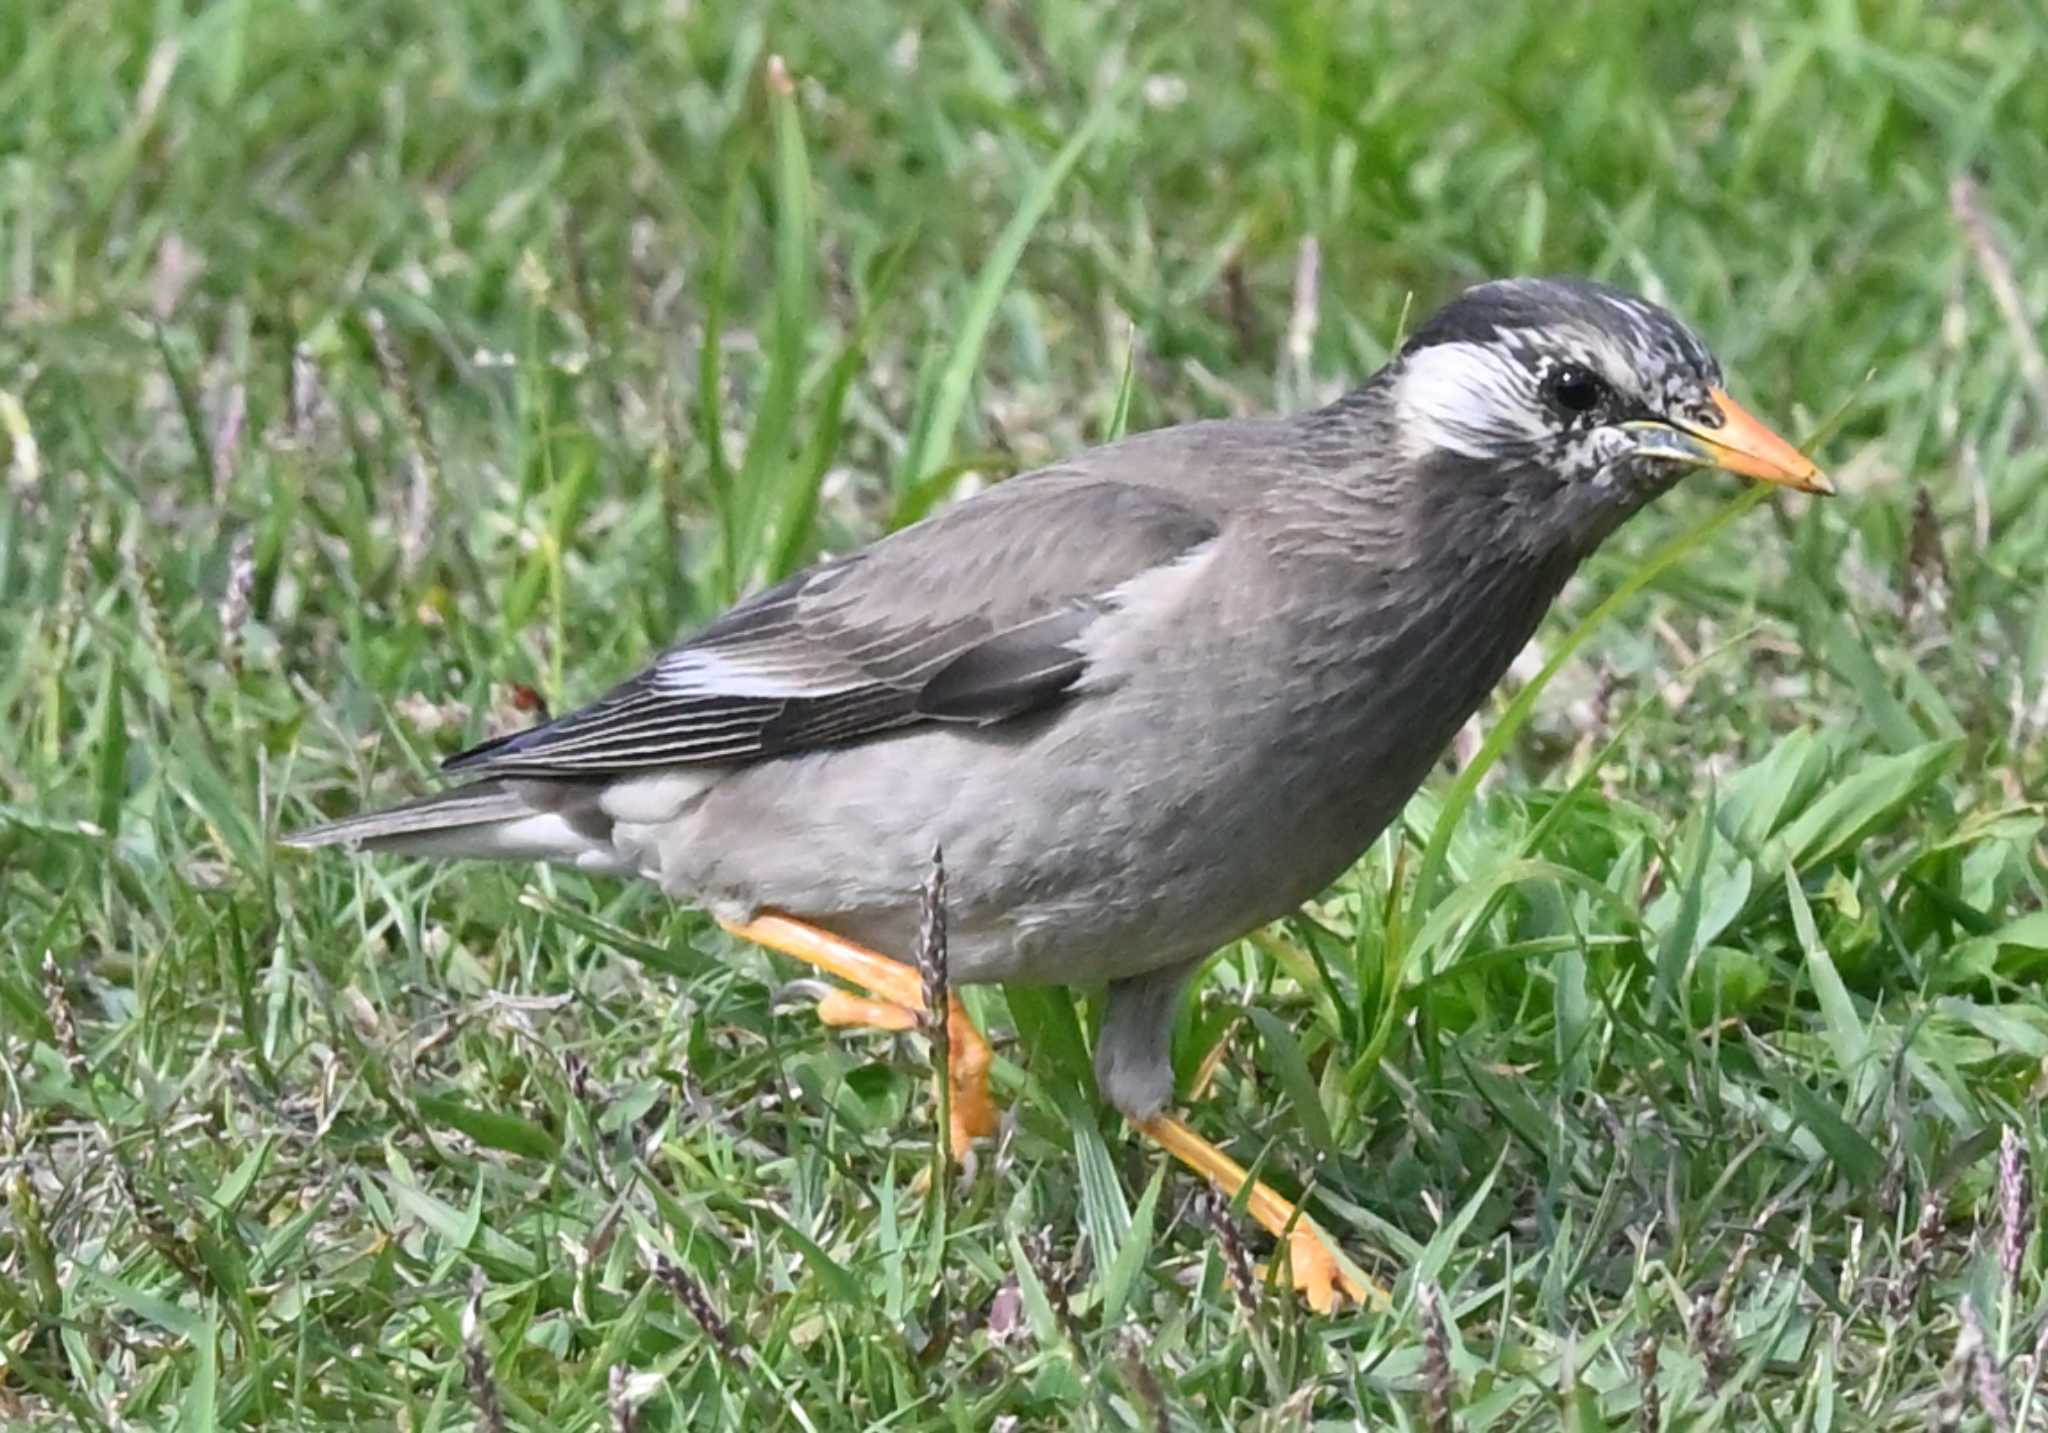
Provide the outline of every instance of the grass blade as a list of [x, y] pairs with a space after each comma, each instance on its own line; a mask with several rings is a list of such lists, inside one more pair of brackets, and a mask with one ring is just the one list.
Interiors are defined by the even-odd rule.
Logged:
[[739, 231], [739, 204], [745, 172], [736, 165], [728, 182], [719, 221], [718, 242], [704, 290], [704, 328], [699, 354], [694, 422], [707, 465], [707, 477], [719, 526], [718, 555], [714, 580], [720, 606], [731, 602], [738, 592], [738, 556], [736, 552], [739, 527], [735, 479], [725, 448], [723, 349], [725, 334], [725, 307]]
[[789, 485], [775, 483], [773, 475], [790, 461], [788, 448], [805, 361], [813, 300], [811, 266], [814, 246], [810, 172], [793, 86], [778, 57], [770, 57], [766, 73], [775, 149], [774, 295], [764, 381], [733, 496], [738, 518], [734, 558], [734, 580], [744, 589], [762, 578], [757, 566], [764, 550], [787, 525], [781, 513], [771, 510], [770, 496], [785, 496]]
[[789, 475], [777, 500], [772, 529], [773, 550], [765, 576], [770, 581], [780, 580], [798, 567], [811, 540], [820, 488], [839, 447], [845, 399], [867, 356], [868, 346], [913, 246], [907, 238], [893, 246], [883, 258], [873, 280], [866, 311], [832, 363], [817, 401], [818, 413], [801, 456], [789, 467]]
[[1669, 1010], [1681, 1011], [1680, 986], [1684, 970], [1694, 954], [1698, 936], [1704, 886], [1716, 831], [1714, 791], [1710, 786], [1704, 808], [1698, 819], [1676, 918], [1664, 933], [1657, 952], [1655, 967], [1655, 989], [1658, 1000]]
[[959, 322], [951, 351], [937, 381], [930, 408], [921, 414], [900, 472], [892, 526], [906, 525], [924, 515], [943, 493], [942, 476], [993, 318], [1023, 252], [1068, 175], [1120, 106], [1131, 85], [1127, 82], [1109, 90], [1033, 183], [980, 270]]
[[1155, 1168], [1153, 1176], [1133, 1213], [1130, 1226], [1113, 1260], [1103, 1272], [1100, 1323], [1105, 1327], [1112, 1327], [1120, 1320], [1139, 1273], [1150, 1264], [1157, 1206], [1162, 1192], [1168, 1165], [1162, 1161]]
[[1113, 442], [1123, 437], [1127, 429], [1130, 406], [1134, 388], [1137, 335], [1134, 327], [1127, 336], [1126, 352], [1114, 405], [1104, 429], [1104, 441]]
[[1132, 1216], [1092, 1108], [1073, 1102], [1068, 1109], [1080, 1186], [1082, 1224], [1087, 1233], [1098, 1265], [1108, 1265], [1125, 1243], [1132, 1226]]
[[1338, 1153], [1333, 1133], [1299, 1042], [1287, 1022], [1254, 1004], [1243, 1011], [1258, 1030], [1268, 1058], [1267, 1064], [1276, 1074], [1290, 1101], [1295, 1107], [1302, 1126], [1321, 1154], [1334, 1158]]

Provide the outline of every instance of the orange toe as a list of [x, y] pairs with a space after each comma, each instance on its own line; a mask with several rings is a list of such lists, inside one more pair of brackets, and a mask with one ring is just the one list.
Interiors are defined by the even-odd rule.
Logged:
[[985, 1038], [974, 1025], [957, 995], [950, 997], [948, 1013], [948, 1074], [952, 1148], [956, 1157], [964, 1157], [975, 1139], [993, 1135], [999, 1126], [999, 1114], [988, 1085], [993, 1056]]
[[1369, 1301], [1388, 1302], [1387, 1292], [1375, 1284], [1361, 1283], [1343, 1270], [1321, 1231], [1305, 1219], [1299, 1219], [1287, 1237], [1289, 1270], [1292, 1286], [1315, 1312], [1331, 1313], [1348, 1303], [1361, 1305]]
[[1345, 1271], [1326, 1235], [1290, 1201], [1262, 1181], [1253, 1180], [1245, 1168], [1178, 1118], [1163, 1114], [1139, 1123], [1138, 1129], [1200, 1175], [1221, 1194], [1233, 1201], [1246, 1190], [1245, 1209], [1254, 1221], [1276, 1237], [1286, 1241], [1293, 1285], [1318, 1312], [1332, 1311], [1343, 1298], [1361, 1303], [1371, 1299], [1387, 1303], [1387, 1293], [1376, 1285], [1358, 1280]]
[[876, 1028], [899, 1032], [915, 1029], [920, 1021], [916, 1012], [886, 1000], [868, 998], [834, 988], [818, 999], [816, 1010], [820, 1021], [829, 1026], [844, 1028]]

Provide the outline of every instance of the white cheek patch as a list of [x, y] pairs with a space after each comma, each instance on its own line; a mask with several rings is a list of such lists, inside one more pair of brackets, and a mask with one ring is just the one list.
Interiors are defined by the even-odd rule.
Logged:
[[1414, 353], [1406, 362], [1395, 392], [1401, 442], [1409, 459], [1421, 459], [1438, 450], [1474, 459], [1490, 459], [1543, 440], [1549, 433], [1533, 377], [1523, 365], [1496, 345], [1467, 342], [1437, 344]]

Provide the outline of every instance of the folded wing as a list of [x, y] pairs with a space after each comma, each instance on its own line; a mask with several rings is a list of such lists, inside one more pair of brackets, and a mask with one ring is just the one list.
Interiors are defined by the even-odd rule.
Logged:
[[448, 761], [447, 770], [488, 776], [601, 777], [657, 767], [747, 761], [854, 741], [922, 722], [996, 723], [1062, 701], [1086, 671], [1080, 634], [1117, 603], [1120, 586], [1216, 537], [1216, 517], [1168, 489], [1054, 469], [1003, 486], [844, 558], [827, 561], [747, 600], [593, 703], [541, 726], [484, 743]]

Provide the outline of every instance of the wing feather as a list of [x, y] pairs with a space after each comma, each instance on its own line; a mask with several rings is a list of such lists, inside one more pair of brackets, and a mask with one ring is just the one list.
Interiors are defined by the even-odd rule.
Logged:
[[920, 722], [997, 722], [1064, 700], [1085, 672], [1079, 639], [1089, 624], [1114, 609], [1118, 587], [1214, 538], [1218, 520], [1165, 487], [1127, 483], [1054, 469], [1005, 484], [853, 554], [823, 563], [750, 598], [595, 702], [534, 729], [488, 741], [448, 761], [447, 770], [501, 776], [590, 777], [655, 767], [760, 759], [864, 739]]

